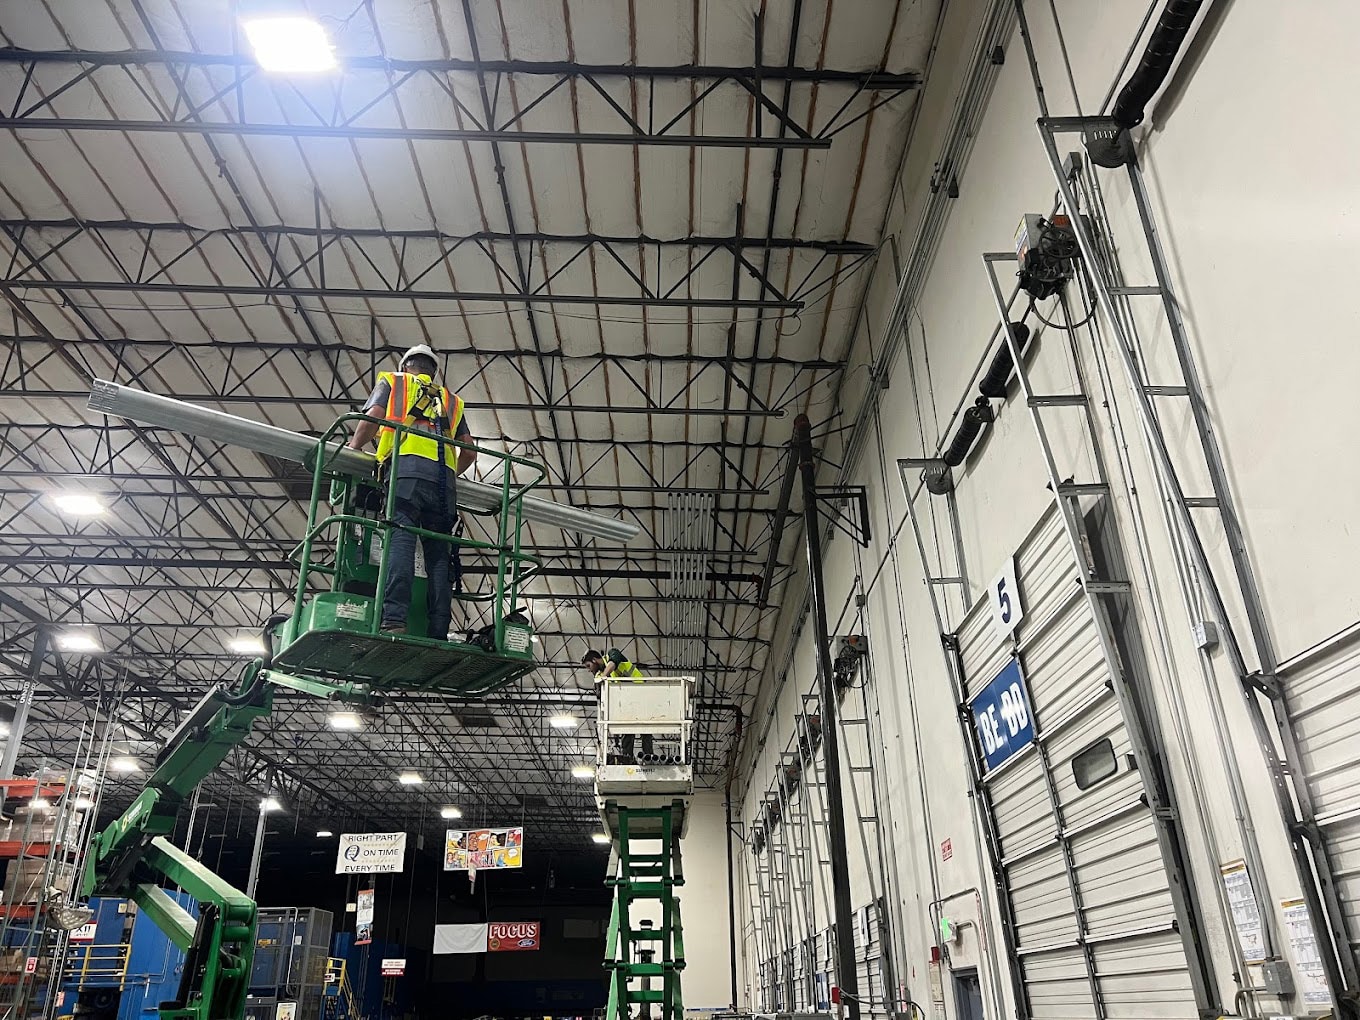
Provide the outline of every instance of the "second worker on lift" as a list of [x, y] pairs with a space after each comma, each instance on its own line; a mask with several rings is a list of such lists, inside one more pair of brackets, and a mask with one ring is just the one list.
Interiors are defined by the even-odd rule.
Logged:
[[[347, 445], [360, 451], [378, 436], [377, 457], [383, 477], [394, 468], [397, 473], [394, 529], [390, 541], [389, 565], [382, 606], [382, 631], [394, 634], [405, 634], [415, 571], [416, 536], [404, 528], [416, 527], [451, 536], [457, 516], [456, 477], [468, 471], [476, 461], [477, 451], [438, 443], [435, 435], [469, 444], [473, 441], [464, 412], [464, 401], [437, 380], [438, 364], [433, 349], [423, 344], [412, 347], [403, 355], [397, 372], [382, 372], [365, 406], [366, 415], [430, 431], [429, 437], [416, 432], [403, 434], [398, 445], [396, 429], [368, 421], [360, 422]], [[452, 621], [451, 543], [426, 537], [422, 541], [426, 569], [428, 637], [441, 641], [446, 640]]]

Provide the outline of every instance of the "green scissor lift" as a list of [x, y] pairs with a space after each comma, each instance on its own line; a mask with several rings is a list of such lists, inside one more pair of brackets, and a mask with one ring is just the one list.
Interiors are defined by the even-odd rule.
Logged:
[[[606, 968], [610, 969], [607, 1020], [629, 1020], [632, 1005], [639, 1006], [638, 1015], [661, 1020], [683, 1020], [680, 971], [685, 967], [681, 918], [676, 889], [684, 884], [680, 842], [685, 822], [685, 803], [678, 799], [660, 806], [630, 807], [621, 803], [610, 803], [608, 813], [613, 831], [613, 847], [607, 884], [614, 888], [614, 903], [607, 936]], [[634, 912], [635, 906], [655, 916], [651, 927]]]
[[[541, 466], [495, 451], [478, 452], [500, 462], [501, 504], [484, 516], [493, 520], [494, 541], [458, 538], [410, 528], [417, 536], [439, 538], [482, 565], [481, 575], [495, 578], [486, 589], [457, 596], [464, 605], [484, 607], [479, 633], [457, 640], [426, 633], [424, 583], [417, 577], [405, 635], [381, 632], [380, 598], [388, 575], [396, 490], [395, 478], [358, 480], [332, 466], [349, 426], [367, 416], [352, 413], [341, 418], [318, 439], [310, 464], [313, 476], [307, 531], [292, 557], [300, 569], [293, 612], [265, 627], [269, 654], [246, 665], [237, 683], [211, 689], [182, 722], [159, 755], [143, 789], [126, 812], [91, 840], [80, 893], [131, 897], [187, 955], [180, 988], [174, 1001], [160, 1004], [160, 1020], [242, 1020], [257, 930], [255, 903], [169, 840], [180, 808], [199, 783], [249, 737], [254, 720], [269, 714], [278, 688], [358, 706], [373, 706], [389, 693], [419, 690], [467, 699], [497, 689], [534, 669], [531, 628], [519, 605], [519, 589], [537, 564], [521, 551], [522, 498], [545, 477]], [[175, 884], [199, 901], [197, 920], [161, 889], [164, 883]], [[325, 580], [328, 590], [313, 594], [317, 577]]]

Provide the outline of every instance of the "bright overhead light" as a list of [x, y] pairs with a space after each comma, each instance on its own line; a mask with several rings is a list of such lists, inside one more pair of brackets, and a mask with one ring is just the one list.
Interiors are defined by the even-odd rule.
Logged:
[[245, 34], [253, 49], [257, 62], [264, 71], [280, 73], [316, 73], [335, 69], [337, 64], [333, 49], [324, 27], [315, 19], [298, 16], [276, 16], [249, 19], [242, 22]]
[[260, 800], [260, 808], [261, 812], [271, 812], [281, 810], [282, 806], [281, 802], [276, 798], [272, 796], [268, 796]]
[[609, 844], [611, 841], [611, 837], [606, 833], [600, 832], [592, 833], [592, 840], [597, 844]]
[[79, 653], [92, 653], [99, 652], [101, 648], [99, 641], [93, 634], [78, 631], [63, 634], [58, 637], [57, 642], [58, 648], [64, 651]]
[[114, 757], [109, 762], [109, 769], [114, 772], [123, 773], [129, 773], [141, 771], [141, 765], [135, 758], [129, 757]]
[[458, 807], [450, 805], [451, 806], [445, 806], [440, 809], [440, 814], [441, 818], [448, 820], [461, 818], [463, 813]]
[[574, 778], [581, 779], [589, 779], [595, 777], [595, 770], [591, 766], [585, 765], [576, 765], [571, 770], [571, 774]]
[[105, 513], [107, 508], [101, 499], [93, 494], [76, 492], [56, 493], [52, 498], [53, 505], [60, 511], [73, 516], [94, 516]]
[[78, 810], [87, 810], [94, 807], [94, 801], [88, 797], [81, 796], [76, 798], [74, 802], [74, 807]]
[[418, 785], [423, 783], [423, 778], [418, 772], [412, 771], [404, 771], [398, 775], [398, 780], [401, 785], [409, 786]]
[[334, 833], [330, 830], [322, 829], [316, 832], [317, 838], [328, 838], [333, 837]]
[[540, 637], [536, 634], [531, 634], [531, 642], [534, 644], [540, 644]]
[[579, 724], [579, 720], [574, 716], [562, 714], [551, 716], [548, 722], [552, 728], [559, 729], [571, 729], [576, 728]]
[[359, 730], [362, 726], [362, 718], [359, 713], [350, 711], [338, 711], [330, 713], [328, 721], [331, 728], [337, 730]]
[[243, 636], [232, 639], [227, 642], [227, 647], [231, 652], [244, 655], [262, 655], [267, 651], [262, 638], [255, 636]]

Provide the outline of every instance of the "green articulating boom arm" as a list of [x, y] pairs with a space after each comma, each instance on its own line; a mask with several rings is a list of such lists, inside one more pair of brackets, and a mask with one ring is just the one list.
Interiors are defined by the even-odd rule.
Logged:
[[[256, 903], [169, 841], [180, 808], [196, 786], [248, 737], [255, 720], [271, 713], [274, 687], [286, 687], [325, 698], [364, 704], [372, 704], [372, 696], [364, 685], [323, 681], [271, 671], [258, 659], [245, 668], [235, 690], [223, 684], [207, 694], [172, 735], [140, 794], [125, 812], [91, 841], [80, 893], [131, 897], [187, 956], [177, 999], [160, 1005], [160, 1020], [242, 1020], [255, 944]], [[200, 910], [197, 921], [160, 887], [163, 881], [177, 886], [197, 900]]]

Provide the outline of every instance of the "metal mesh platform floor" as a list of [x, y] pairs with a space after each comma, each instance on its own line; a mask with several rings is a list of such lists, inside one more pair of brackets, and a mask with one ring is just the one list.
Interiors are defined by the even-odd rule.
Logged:
[[489, 693], [532, 671], [539, 664], [530, 660], [493, 655], [470, 645], [455, 642], [443, 643], [421, 638], [390, 635], [366, 635], [340, 631], [310, 630], [274, 656], [273, 667], [291, 672], [371, 684], [374, 689], [426, 690], [468, 697]]

